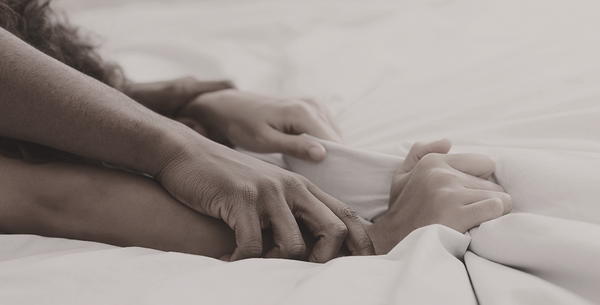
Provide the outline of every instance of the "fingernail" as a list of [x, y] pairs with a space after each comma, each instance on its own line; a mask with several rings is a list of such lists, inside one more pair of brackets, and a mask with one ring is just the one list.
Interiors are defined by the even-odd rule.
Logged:
[[326, 154], [326, 151], [324, 147], [320, 146], [315, 146], [311, 148], [310, 148], [308, 152], [309, 155], [311, 159], [312, 159], [315, 161], [321, 161], [325, 158]]

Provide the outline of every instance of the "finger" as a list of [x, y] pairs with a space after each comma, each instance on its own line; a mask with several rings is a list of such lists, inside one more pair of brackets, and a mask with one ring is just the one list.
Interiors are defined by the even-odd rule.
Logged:
[[503, 187], [497, 184], [487, 180], [469, 175], [467, 175], [467, 181], [462, 185], [466, 188], [475, 190], [486, 191], [490, 191], [496, 194], [498, 198], [502, 200], [504, 207], [504, 214], [508, 214], [512, 210], [513, 204], [512, 197], [507, 193]]
[[373, 244], [369, 236], [366, 232], [361, 222], [356, 213], [352, 208], [333, 197], [327, 194], [312, 184], [307, 185], [307, 187], [312, 194], [329, 208], [332, 213], [343, 222], [347, 230], [347, 236], [345, 240], [345, 244], [352, 255], [375, 255], [375, 250]]
[[502, 215], [509, 213], [512, 208], [512, 197], [508, 194], [504, 192], [500, 192], [485, 190], [476, 189], [478, 190], [468, 189], [461, 192], [461, 196], [464, 204], [467, 205], [475, 203], [481, 201], [493, 198], [501, 199], [503, 209]]
[[467, 174], [462, 173], [464, 174], [464, 180], [462, 183], [463, 186], [470, 189], [489, 190], [489, 191], [502, 192], [506, 193], [503, 187], [495, 183], [488, 180]]
[[326, 151], [323, 145], [317, 141], [300, 135], [292, 135], [283, 133], [275, 129], [269, 129], [264, 132], [268, 140], [265, 143], [264, 148], [269, 150], [269, 151], [281, 153], [305, 160], [309, 160], [319, 162], [326, 158]]
[[315, 237], [316, 241], [307, 259], [312, 262], [324, 263], [336, 257], [347, 235], [347, 229], [343, 222], [325, 205], [314, 196], [307, 189], [293, 197], [293, 212], [296, 217], [302, 221], [310, 233]]
[[249, 258], [256, 258], [261, 256], [262, 252], [262, 236], [261, 232], [260, 221], [257, 215], [250, 211], [242, 211], [243, 218], [239, 219], [231, 224], [226, 221], [235, 232], [236, 242], [236, 247], [229, 260], [234, 261]]
[[484, 179], [488, 179], [495, 170], [495, 163], [489, 156], [480, 154], [468, 154], [451, 154], [444, 157], [448, 165], [455, 169], [464, 173]]
[[468, 226], [460, 228], [459, 232], [460, 231], [463, 233], [472, 228], [478, 226], [484, 222], [498, 218], [503, 215], [504, 209], [502, 201], [498, 198], [490, 198], [461, 207], [461, 211], [462, 215], [459, 216], [464, 219], [464, 223]]
[[420, 142], [415, 143], [411, 148], [397, 174], [401, 174], [406, 173], [412, 170], [421, 158], [428, 154], [433, 153], [444, 154], [448, 153], [451, 148], [452, 144], [449, 139], [444, 139], [424, 144]]
[[[289, 205], [278, 205], [278, 211], [270, 215], [270, 219], [274, 245], [264, 256], [268, 258], [298, 259], [304, 255], [306, 250], [306, 246], [298, 225], [288, 206]], [[285, 203], [285, 197], [280, 199]]]

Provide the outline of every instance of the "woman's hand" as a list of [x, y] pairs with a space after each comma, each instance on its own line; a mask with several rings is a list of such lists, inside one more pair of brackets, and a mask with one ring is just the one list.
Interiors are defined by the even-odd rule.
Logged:
[[209, 138], [222, 143], [226, 140], [245, 149], [257, 152], [266, 153], [278, 152], [307, 160], [320, 161], [325, 158], [326, 152], [323, 146], [315, 141], [298, 135], [305, 133], [326, 140], [341, 142], [340, 132], [331, 116], [323, 106], [311, 99], [285, 99], [259, 95], [233, 90], [223, 90], [214, 92], [203, 94], [190, 103], [179, 113], [179, 117], [188, 117], [196, 120], [207, 126]]
[[450, 140], [441, 140], [427, 144], [418, 143], [413, 146], [393, 180], [388, 213], [377, 222], [366, 228], [374, 244], [377, 254], [386, 254], [405, 237], [415, 229], [432, 224], [442, 224], [462, 233], [486, 221], [494, 219], [508, 213], [512, 208], [512, 200], [502, 187], [487, 180], [495, 169], [495, 164], [488, 156], [477, 154], [447, 154], [451, 147]]

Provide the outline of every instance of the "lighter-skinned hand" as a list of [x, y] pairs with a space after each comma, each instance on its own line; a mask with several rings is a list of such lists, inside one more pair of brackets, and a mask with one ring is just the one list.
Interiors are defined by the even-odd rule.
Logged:
[[298, 135], [305, 133], [323, 139], [338, 142], [342, 141], [338, 127], [325, 107], [311, 99], [278, 98], [233, 90], [223, 90], [214, 92], [203, 94], [191, 102], [179, 113], [179, 117], [188, 117], [204, 124], [208, 131], [209, 138], [221, 143], [228, 142], [248, 150], [261, 153], [282, 153], [306, 160], [319, 161], [323, 160], [326, 155], [325, 149], [319, 142]]
[[377, 254], [384, 254], [388, 252], [405, 237], [414, 230], [432, 224], [442, 224], [462, 233], [485, 222], [499, 217], [509, 212], [512, 208], [512, 200], [502, 187], [487, 180], [495, 169], [495, 162], [487, 156], [479, 154], [447, 154], [451, 147], [450, 140], [442, 140], [426, 144], [417, 143], [413, 146], [393, 180], [388, 211], [378, 222], [366, 228], [373, 241]]

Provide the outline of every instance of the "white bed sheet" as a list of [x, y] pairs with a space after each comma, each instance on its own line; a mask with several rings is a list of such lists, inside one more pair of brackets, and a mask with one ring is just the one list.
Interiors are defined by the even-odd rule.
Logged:
[[471, 1], [467, 0], [395, 1], [203, 1], [170, 5], [145, 3], [71, 12], [71, 20], [105, 37], [105, 53], [122, 64], [131, 78], [142, 81], [192, 75], [201, 78], [232, 78], [241, 89], [293, 95], [309, 95], [321, 99], [332, 109], [342, 128], [347, 146], [403, 156], [414, 142], [448, 137], [456, 144], [452, 151], [489, 153], [499, 164], [494, 178], [514, 197], [515, 213], [482, 225], [469, 237], [440, 226], [430, 226], [414, 232], [386, 256], [337, 259], [324, 265], [277, 260], [250, 260], [228, 264], [209, 258], [137, 248], [119, 248], [95, 243], [19, 235], [0, 235], [0, 303], [92, 304], [193, 303], [219, 304], [342, 303], [346, 304], [435, 303], [529, 304], [542, 301], [564, 304], [600, 303], [600, 273], [598, 261], [600, 254], [600, 66], [600, 6], [596, 1], [576, 0]]

